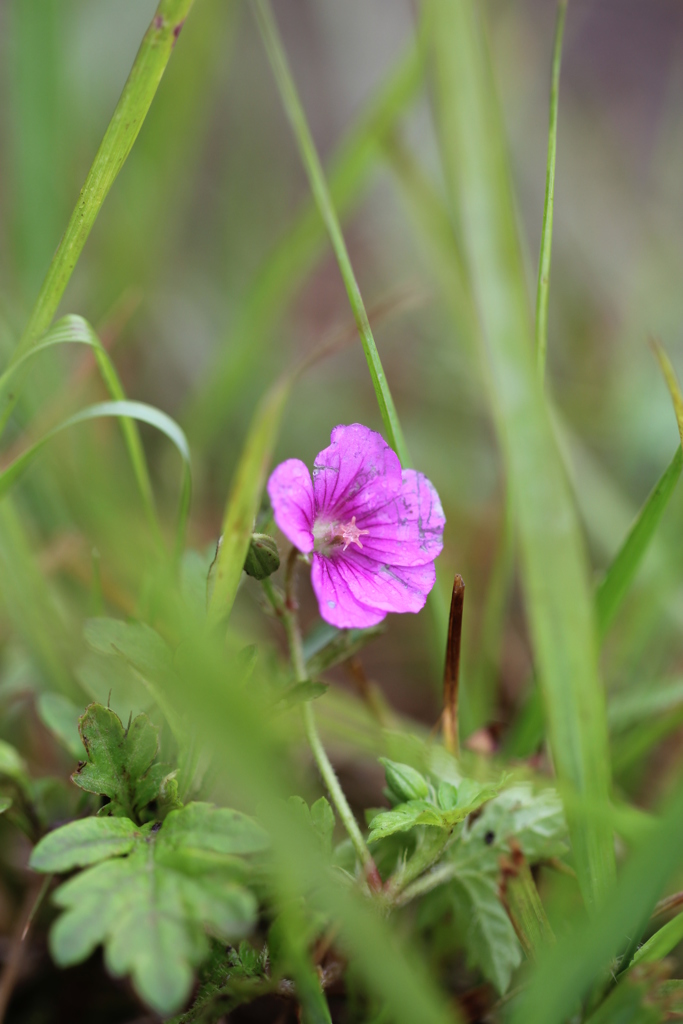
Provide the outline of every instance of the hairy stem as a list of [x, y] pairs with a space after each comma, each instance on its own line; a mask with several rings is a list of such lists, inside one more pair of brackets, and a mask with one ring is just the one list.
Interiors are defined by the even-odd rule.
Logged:
[[[377, 868], [323, 745], [318, 731], [311, 702], [307, 700], [301, 708], [305, 733], [319, 771], [331, 799], [352, 843], [364, 870], [368, 884], [373, 891], [382, 890], [382, 881]], [[297, 682], [304, 682], [307, 678], [302, 639], [298, 621], [296, 601], [294, 591], [298, 553], [294, 547], [290, 552], [285, 571], [285, 595], [283, 600], [268, 579], [263, 581], [264, 591], [276, 613], [282, 620], [286, 632], [292, 665]]]

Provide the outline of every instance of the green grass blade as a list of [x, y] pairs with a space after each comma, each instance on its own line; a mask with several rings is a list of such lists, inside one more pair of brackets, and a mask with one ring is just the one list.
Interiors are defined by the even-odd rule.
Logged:
[[664, 925], [641, 946], [634, 955], [632, 963], [652, 963], [667, 956], [683, 939], [683, 914], [679, 914]]
[[[252, 370], [261, 360], [273, 326], [323, 248], [325, 229], [313, 202], [309, 202], [265, 260], [249, 288], [230, 334], [196, 391], [183, 419], [190, 437], [202, 444], [214, 436], [223, 425]], [[340, 217], [344, 217], [358, 200], [376, 164], [383, 138], [414, 96], [422, 77], [422, 52], [411, 44], [330, 161], [328, 176], [330, 193]]]
[[53, 438], [67, 428], [94, 419], [112, 417], [134, 420], [150, 425], [164, 434], [174, 445], [182, 458], [182, 475], [178, 517], [178, 546], [184, 536], [191, 495], [190, 451], [185, 435], [176, 422], [161, 410], [147, 404], [134, 401], [124, 400], [98, 403], [83, 409], [64, 420], [34, 443], [0, 473], [0, 499], [4, 498], [44, 446]]
[[234, 475], [234, 481], [226, 507], [222, 530], [222, 538], [215, 566], [214, 585], [208, 608], [208, 621], [213, 627], [229, 616], [236, 595], [273, 451], [285, 403], [289, 395], [292, 379], [287, 376], [274, 385], [261, 401], [254, 413], [242, 454]]
[[[104, 383], [113, 401], [126, 401], [127, 397], [113, 363], [91, 325], [80, 316], [70, 315], [63, 318], [31, 349], [17, 359], [0, 377], [0, 399], [9, 384], [22, 369], [39, 354], [64, 344], [81, 344], [91, 348]], [[149, 473], [142, 443], [134, 420], [121, 417], [121, 428], [144, 508], [158, 540], [161, 536]]]
[[586, 556], [570, 492], [535, 363], [532, 330], [503, 133], [483, 35], [473, 0], [434, 0], [434, 38], [440, 123], [446, 173], [462, 223], [476, 305], [481, 319], [483, 346], [493, 405], [511, 487], [518, 530], [524, 588], [537, 668], [542, 684], [554, 762], [565, 801], [579, 880], [586, 903], [593, 908], [604, 901], [615, 876], [613, 841], [608, 806], [610, 785], [607, 729], [604, 694], [598, 672], [595, 622]]
[[599, 635], [604, 638], [635, 577], [679, 479], [683, 465], [683, 449], [678, 447], [669, 465], [646, 501], [620, 549], [597, 588], [595, 596]]
[[512, 1019], [514, 1024], [560, 1024], [567, 1020], [578, 1000], [589, 991], [596, 979], [604, 978], [612, 958], [625, 949], [629, 941], [642, 934], [656, 903], [669, 879], [680, 865], [680, 850], [683, 843], [683, 788], [680, 783], [664, 817], [651, 826], [644, 839], [626, 863], [618, 883], [599, 916], [587, 922], [583, 919], [560, 940], [552, 953], [543, 961], [520, 1000]]
[[559, 0], [558, 5], [551, 78], [546, 187], [538, 275], [536, 305], [536, 354], [540, 375], [544, 375], [547, 351], [549, 290], [551, 261], [557, 141], [558, 105], [562, 48], [567, 7], [567, 0]]
[[254, 7], [264, 43], [286, 112], [296, 138], [314, 198], [330, 239], [360, 335], [388, 441], [405, 468], [410, 465], [406, 443], [374, 339], [366, 311], [322, 166], [300, 101], [272, 11], [268, 0], [255, 0]]
[[[160, 0], [156, 13], [142, 42], [124, 89], [86, 179], [75, 207], [52, 261], [12, 361], [15, 361], [31, 348], [49, 327], [92, 227], [111, 187], [126, 159], [137, 137], [174, 47], [182, 24], [194, 0]], [[5, 425], [16, 400], [16, 387], [13, 393], [0, 398], [0, 427]]]

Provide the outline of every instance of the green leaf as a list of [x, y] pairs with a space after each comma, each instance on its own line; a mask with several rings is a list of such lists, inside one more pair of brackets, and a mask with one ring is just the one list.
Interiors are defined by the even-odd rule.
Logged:
[[270, 837], [263, 827], [247, 815], [231, 809], [219, 808], [204, 802], [193, 802], [181, 809], [171, 812], [165, 820], [159, 839], [164, 845], [227, 854], [237, 854], [241, 855], [262, 852], [270, 846]]
[[175, 421], [159, 409], [141, 402], [129, 401], [111, 401], [98, 403], [81, 410], [61, 422], [19, 455], [4, 470], [0, 471], [0, 498], [4, 497], [42, 449], [53, 437], [72, 426], [96, 419], [113, 417], [127, 420], [143, 422], [153, 426], [171, 440], [180, 454], [182, 461], [182, 477], [178, 519], [178, 545], [183, 535], [189, 509], [191, 492], [190, 453], [184, 433]]
[[683, 678], [676, 677], [660, 682], [653, 682], [645, 688], [639, 686], [619, 691], [610, 696], [608, 708], [608, 719], [613, 732], [619, 732], [632, 726], [640, 725], [646, 720], [678, 708], [683, 704]]
[[161, 780], [156, 777], [154, 786], [146, 785], [146, 779], [158, 750], [158, 731], [145, 714], [139, 714], [125, 730], [120, 718], [112, 711], [99, 704], [91, 704], [79, 720], [79, 730], [88, 759], [72, 776], [73, 782], [88, 792], [108, 796], [111, 800], [103, 809], [105, 814], [135, 818], [158, 793]]
[[175, 673], [173, 652], [160, 635], [146, 624], [139, 622], [125, 622], [115, 619], [103, 617], [87, 620], [84, 631], [85, 640], [93, 650], [106, 655], [120, 657], [139, 675], [156, 703], [162, 711], [177, 741], [182, 745], [184, 733], [179, 717], [167, 696], [169, 680]]
[[612, 991], [596, 1011], [586, 1018], [586, 1024], [659, 1024], [664, 1018], [662, 1010], [652, 996], [658, 978], [639, 977], [626, 977]]
[[455, 919], [463, 925], [463, 939], [469, 965], [480, 969], [482, 973], [494, 986], [501, 995], [507, 991], [513, 974], [522, 961], [522, 950], [512, 925], [498, 895], [498, 883], [496, 875], [463, 870], [447, 888], [448, 896]]
[[378, 760], [384, 766], [386, 780], [388, 787], [400, 802], [406, 801], [425, 799], [429, 796], [429, 786], [423, 776], [416, 770], [408, 765], [399, 763], [382, 757]]
[[497, 871], [499, 852], [509, 850], [508, 838], [514, 837], [519, 844], [526, 858], [531, 864], [560, 856], [567, 852], [567, 826], [561, 801], [555, 789], [548, 789], [535, 793], [530, 784], [521, 783], [504, 790], [486, 805], [482, 813], [463, 835], [455, 853], [456, 861], [470, 857], [488, 870]]
[[[200, 874], [180, 870], [177, 863], [172, 866], [163, 857], [167, 824], [172, 818], [171, 814], [158, 833], [148, 833], [147, 840], [125, 858], [110, 860], [85, 870], [56, 890], [54, 901], [64, 911], [51, 930], [50, 947], [59, 966], [68, 966], [86, 959], [100, 943], [105, 945], [105, 960], [110, 971], [117, 976], [130, 974], [137, 992], [155, 1011], [165, 1015], [178, 1011], [187, 998], [193, 983], [193, 970], [208, 954], [207, 932], [226, 942], [241, 937], [253, 926], [257, 905], [252, 893], [210, 869]], [[219, 824], [209, 831], [209, 843], [225, 844], [226, 835], [232, 845], [245, 845], [245, 827], [226, 827], [221, 811], [202, 805], [194, 805], [195, 826], [206, 826], [212, 816]], [[171, 827], [165, 845], [172, 848], [182, 831]], [[189, 842], [200, 843], [202, 833], [184, 830]], [[88, 819], [92, 822], [112, 824], [112, 819]]]
[[332, 851], [332, 840], [335, 824], [334, 813], [331, 806], [325, 797], [320, 798], [309, 807], [301, 797], [293, 796], [289, 798], [289, 804], [297, 815], [315, 835], [322, 849], [327, 857], [331, 857]]
[[[106, 197], [128, 156], [142, 126], [176, 42], [179, 28], [189, 13], [193, 0], [161, 0], [145, 35], [115, 110], [90, 169], [68, 224], [53, 258], [14, 356], [15, 361], [22, 357], [49, 327], [87, 239]], [[16, 400], [17, 388], [0, 398], [0, 432], [6, 423]]]
[[292, 381], [290, 377], [285, 377], [274, 385], [261, 401], [254, 413], [245, 444], [234, 477], [223, 520], [222, 539], [217, 556], [213, 577], [214, 583], [209, 602], [208, 613], [209, 623], [214, 626], [230, 615], [247, 554], [253, 530], [285, 403], [289, 395]]
[[425, 805], [429, 809], [428, 805], [416, 802], [401, 804], [392, 810], [378, 813], [371, 821], [368, 842], [372, 843], [398, 832], [407, 832], [414, 828], [425, 812]]
[[30, 782], [25, 761], [14, 747], [5, 741], [0, 740], [0, 776], [6, 776], [23, 788], [29, 786]]
[[352, 657], [364, 647], [383, 633], [386, 627], [382, 624], [366, 629], [341, 630], [322, 622], [304, 641], [304, 653], [307, 672], [310, 677], [314, 678], [336, 665]]
[[38, 698], [37, 707], [39, 715], [44, 724], [74, 758], [79, 759], [83, 750], [78, 728], [78, 720], [83, 710], [62, 694], [44, 693]]
[[312, 701], [317, 699], [324, 695], [329, 689], [329, 685], [321, 682], [317, 682], [310, 680], [304, 680], [304, 681], [293, 684], [287, 688], [284, 694], [278, 699], [277, 703], [278, 709], [287, 710], [300, 704]]
[[372, 332], [358, 284], [351, 263], [341, 227], [318, 154], [315, 146], [268, 0], [257, 0], [254, 6], [260, 30], [287, 116], [290, 122], [315, 201], [329, 237], [347, 293], [364, 350], [388, 442], [398, 456], [404, 469], [410, 465], [406, 443]]
[[683, 913], [678, 915], [664, 925], [641, 946], [634, 955], [632, 963], [652, 963], [667, 956], [683, 939]]
[[8, 810], [12, 806], [12, 802], [11, 798], [2, 796], [4, 797], [0, 797], [0, 814], [1, 814]]
[[618, 552], [597, 588], [595, 595], [599, 633], [604, 637], [631, 586], [670, 499], [674, 491], [683, 467], [683, 449], [679, 446], [667, 468], [646, 501]]
[[481, 353], [486, 365], [491, 398], [512, 495], [519, 538], [524, 592], [538, 675], [544, 694], [552, 753], [568, 817], [580, 886], [589, 908], [602, 904], [615, 879], [614, 845], [609, 812], [610, 771], [604, 695], [599, 675], [594, 609], [585, 547], [534, 356], [533, 335], [506, 144], [482, 25], [483, 8], [472, 0], [433, 0], [432, 35], [436, 67], [436, 93], [446, 178], [454, 202], [456, 222], [461, 226], [476, 308], [479, 312]]
[[29, 866], [34, 870], [51, 873], [65, 872], [77, 867], [84, 867], [109, 858], [129, 853], [143, 833], [129, 818], [117, 817], [105, 818], [91, 817], [72, 822], [47, 834], [35, 847], [30, 858]]

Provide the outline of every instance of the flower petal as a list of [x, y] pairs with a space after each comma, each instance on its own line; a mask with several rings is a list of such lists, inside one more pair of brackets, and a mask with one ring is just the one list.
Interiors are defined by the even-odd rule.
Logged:
[[332, 432], [330, 446], [319, 453], [314, 464], [313, 474], [316, 517], [323, 519], [350, 521], [353, 515], [359, 516], [385, 503], [393, 495], [399, 492], [402, 484], [400, 460], [380, 434], [360, 424], [336, 426]]
[[403, 470], [401, 491], [384, 505], [358, 517], [357, 527], [362, 530], [369, 530], [368, 534], [362, 537], [363, 554], [380, 562], [395, 566], [418, 566], [434, 560], [442, 550], [445, 518], [438, 494], [432, 484], [424, 475], [413, 470]]
[[313, 588], [319, 603], [320, 614], [324, 620], [338, 628], [366, 628], [377, 624], [385, 618], [385, 612], [368, 606], [354, 597], [348, 586], [346, 564], [340, 559], [329, 559], [316, 552], [313, 558], [311, 580]]
[[343, 579], [352, 597], [371, 608], [379, 611], [400, 613], [420, 611], [424, 606], [427, 594], [431, 591], [436, 579], [434, 562], [416, 566], [396, 566], [378, 562], [352, 547], [328, 560], [333, 562], [339, 578]]
[[268, 484], [268, 492], [273, 509], [276, 524], [292, 544], [302, 552], [307, 553], [313, 551], [314, 541], [312, 531], [314, 512], [314, 498], [311, 477], [307, 467], [300, 459], [289, 459], [277, 466], [271, 475]]

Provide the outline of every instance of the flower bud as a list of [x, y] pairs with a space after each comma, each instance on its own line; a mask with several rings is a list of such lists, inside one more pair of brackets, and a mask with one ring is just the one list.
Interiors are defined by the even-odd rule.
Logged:
[[389, 788], [400, 800], [405, 801], [425, 799], [429, 796], [429, 790], [427, 782], [421, 774], [409, 765], [392, 761], [386, 758], [379, 758], [380, 762], [384, 767], [387, 784]]
[[281, 565], [276, 541], [267, 534], [253, 533], [244, 565], [244, 572], [258, 580], [262, 580], [273, 574]]

